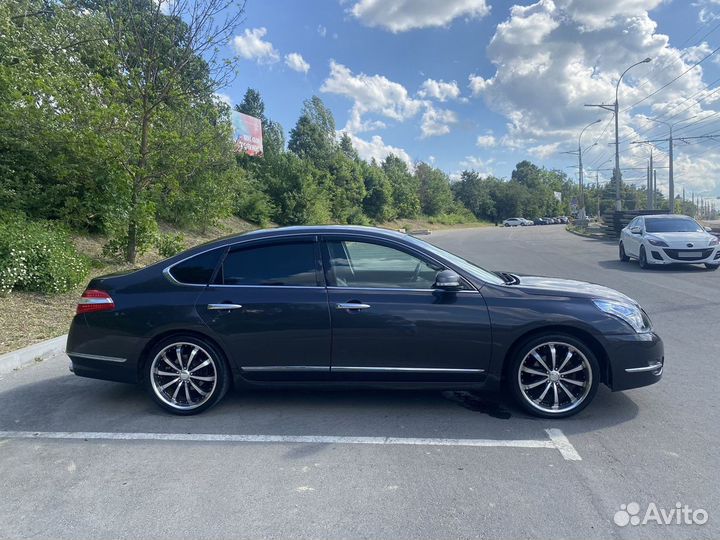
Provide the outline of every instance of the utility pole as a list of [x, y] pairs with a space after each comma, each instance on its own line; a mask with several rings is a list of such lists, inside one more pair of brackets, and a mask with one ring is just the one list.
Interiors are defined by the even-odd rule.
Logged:
[[616, 190], [616, 211], [622, 211], [622, 193], [621, 189], [622, 175], [620, 168], [619, 153], [619, 102], [618, 98], [619, 86], [624, 75], [632, 68], [641, 64], [650, 62], [651, 58], [648, 57], [643, 60], [632, 65], [625, 70], [620, 76], [616, 85], [615, 99], [614, 104], [610, 105], [606, 104], [586, 104], [585, 106], [597, 107], [614, 112], [615, 128], [615, 168], [613, 174], [613, 178], [615, 182]]
[[649, 194], [648, 192], [649, 198], [649, 209], [653, 210], [655, 205], [654, 202], [655, 195], [654, 186], [654, 178], [653, 155], [653, 151], [651, 146], [649, 169]]
[[582, 159], [582, 151], [581, 140], [582, 136], [587, 129], [593, 125], [602, 121], [598, 119], [585, 126], [581, 131], [578, 137], [578, 145], [576, 151], [562, 152], [564, 153], [578, 156], [578, 166], [579, 172], [578, 176], [579, 186], [578, 209], [578, 221], [585, 224], [586, 216], [584, 197], [584, 175]]
[[[669, 126], [669, 138], [640, 141], [634, 141], [630, 144], [651, 144], [661, 142], [665, 142], [669, 143], [669, 200], [669, 207], [668, 212], [673, 215], [675, 211], [674, 178], [673, 140], [673, 126], [678, 123], [670, 124], [657, 120], [649, 119], [651, 120]], [[702, 136], [686, 137], [680, 137], [676, 140], [680, 140], [684, 142], [695, 139], [717, 139], [718, 135], [700, 135]]]
[[599, 183], [599, 171], [596, 171], [596, 180], [597, 202], [597, 219], [599, 222], [600, 218], [600, 201], [601, 197]]

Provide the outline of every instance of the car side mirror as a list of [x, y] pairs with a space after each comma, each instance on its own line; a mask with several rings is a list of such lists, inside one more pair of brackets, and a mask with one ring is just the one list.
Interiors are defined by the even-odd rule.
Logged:
[[712, 227], [705, 226], [704, 229], [707, 232], [712, 232]]
[[461, 280], [458, 274], [451, 270], [441, 270], [436, 276], [434, 286], [435, 288], [448, 289], [456, 289], [461, 287]]
[[630, 227], [630, 232], [637, 235], [642, 233], [642, 231], [641, 227], [635, 226], [631, 228]]

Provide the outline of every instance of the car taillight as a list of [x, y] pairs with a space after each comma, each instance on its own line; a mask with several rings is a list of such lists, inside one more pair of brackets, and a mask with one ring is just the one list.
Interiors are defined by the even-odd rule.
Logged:
[[104, 291], [92, 289], [88, 289], [83, 293], [81, 298], [77, 305], [76, 314], [82, 314], [103, 311], [113, 310], [115, 307], [114, 301], [108, 293]]

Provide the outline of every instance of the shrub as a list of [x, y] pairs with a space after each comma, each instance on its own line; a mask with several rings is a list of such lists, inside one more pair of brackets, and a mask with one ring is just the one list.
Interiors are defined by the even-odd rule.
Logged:
[[160, 234], [157, 238], [156, 245], [158, 252], [162, 257], [169, 258], [185, 250], [187, 246], [183, 235], [179, 233], [175, 234]]
[[89, 269], [89, 260], [77, 252], [66, 231], [54, 223], [45, 221], [29, 222], [17, 215], [15, 220], [6, 220], [0, 223], [0, 294], [6, 294], [15, 289], [52, 294], [60, 293], [69, 290], [83, 282], [87, 276]]

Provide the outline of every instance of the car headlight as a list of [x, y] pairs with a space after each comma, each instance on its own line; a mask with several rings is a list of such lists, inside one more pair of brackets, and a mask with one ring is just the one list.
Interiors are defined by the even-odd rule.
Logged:
[[714, 238], [711, 238], [708, 245], [711, 246], [717, 246], [720, 241], [717, 237], [712, 237]]
[[651, 331], [651, 325], [650, 321], [640, 308], [634, 304], [602, 299], [592, 299], [593, 302], [597, 308], [606, 313], [621, 319], [632, 327], [638, 333], [646, 333]]
[[668, 244], [662, 240], [656, 237], [652, 236], [647, 236], [646, 238], [651, 245], [661, 247], [668, 247]]

